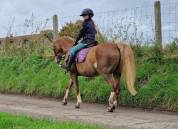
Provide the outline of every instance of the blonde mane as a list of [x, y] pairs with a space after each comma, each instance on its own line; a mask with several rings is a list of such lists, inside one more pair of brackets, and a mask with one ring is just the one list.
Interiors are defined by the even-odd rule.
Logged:
[[63, 36], [58, 39], [61, 39], [72, 40], [74, 42], [75, 41], [74, 38], [73, 38], [69, 36]]

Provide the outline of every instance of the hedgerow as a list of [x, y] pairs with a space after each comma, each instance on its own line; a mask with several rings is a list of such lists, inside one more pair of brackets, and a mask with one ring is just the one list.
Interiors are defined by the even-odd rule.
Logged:
[[[37, 54], [32, 54], [26, 57], [20, 56], [8, 58], [0, 58], [0, 92], [5, 93], [14, 93], [30, 95], [44, 96], [58, 98], [63, 98], [65, 91], [65, 87], [67, 83], [68, 79], [68, 75], [63, 72], [54, 61], [53, 58], [45, 59], [41, 56]], [[120, 94], [118, 98], [120, 105], [137, 107], [148, 108], [156, 108], [173, 111], [177, 111], [178, 109], [178, 72], [178, 66], [177, 62], [173, 59], [165, 59], [163, 64], [148, 62], [137, 63], [137, 71], [136, 86], [138, 93], [135, 97], [131, 96], [127, 90], [124, 81], [121, 81], [121, 90]], [[90, 102], [107, 103], [110, 92], [110, 86], [106, 83], [102, 77], [97, 77], [93, 79], [89, 79], [84, 77], [80, 77], [79, 81], [82, 98], [85, 102]], [[71, 100], [75, 98], [73, 89], [70, 95]]]

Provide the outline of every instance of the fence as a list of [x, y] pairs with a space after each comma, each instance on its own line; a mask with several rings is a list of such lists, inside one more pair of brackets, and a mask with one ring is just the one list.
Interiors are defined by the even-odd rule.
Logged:
[[[109, 39], [118, 41], [125, 40], [131, 43], [144, 43], [148, 44], [152, 43], [156, 40], [158, 43], [162, 43], [163, 46], [178, 37], [178, 26], [177, 22], [178, 14], [178, 2], [169, 3], [169, 2], [165, 3], [161, 3], [161, 8], [159, 7], [161, 2], [156, 1], [154, 5], [145, 6], [141, 7], [126, 9], [116, 10], [103, 12], [99, 12], [95, 13], [94, 21], [100, 30], [103, 35]], [[40, 33], [43, 29], [51, 29], [53, 23], [53, 28], [56, 34], [59, 26], [59, 30], [67, 23], [74, 22], [80, 19], [79, 15], [67, 16], [63, 17], [58, 14], [59, 21], [57, 21], [57, 16], [54, 16], [52, 21], [52, 18], [44, 18], [39, 21], [35, 19], [32, 14], [31, 18], [25, 20], [24, 24], [20, 25], [14, 25], [13, 21], [6, 31], [6, 35], [9, 36], [13, 34], [15, 36], [20, 35]]]
[[51, 29], [52, 21], [53, 20], [49, 17], [45, 18], [39, 18], [38, 16], [34, 16], [33, 12], [31, 16], [29, 17], [31, 18], [26, 18], [22, 24], [16, 24], [14, 18], [12, 20], [9, 24], [8, 26], [0, 26], [1, 31], [0, 32], [0, 37], [8, 37], [13, 36], [13, 37], [25, 35], [36, 34], [40, 33], [42, 30]]

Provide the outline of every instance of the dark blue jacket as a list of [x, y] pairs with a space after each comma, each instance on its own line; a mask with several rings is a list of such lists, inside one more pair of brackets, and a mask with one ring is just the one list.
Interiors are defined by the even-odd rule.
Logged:
[[95, 28], [94, 21], [93, 23], [92, 19], [86, 19], [88, 20], [84, 20], [82, 27], [82, 29], [81, 29], [79, 34], [76, 39], [76, 43], [77, 42], [82, 38], [82, 41], [81, 42], [86, 44], [90, 44], [94, 42], [95, 42], [96, 29]]

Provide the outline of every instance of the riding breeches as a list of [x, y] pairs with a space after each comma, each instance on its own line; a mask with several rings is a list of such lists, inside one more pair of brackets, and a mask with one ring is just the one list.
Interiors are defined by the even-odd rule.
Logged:
[[77, 53], [79, 51], [84, 48], [87, 48], [87, 44], [86, 44], [79, 42], [78, 44], [70, 49], [69, 52], [71, 55], [72, 56], [74, 57]]

